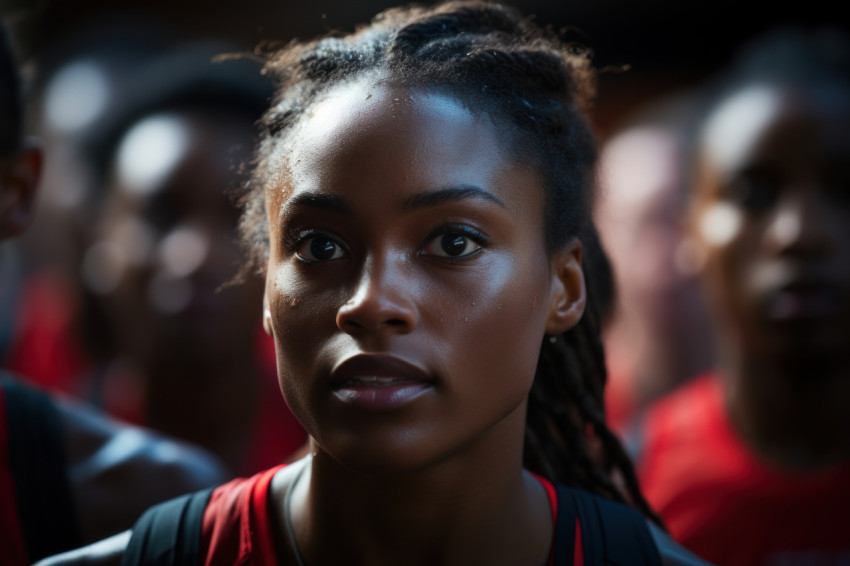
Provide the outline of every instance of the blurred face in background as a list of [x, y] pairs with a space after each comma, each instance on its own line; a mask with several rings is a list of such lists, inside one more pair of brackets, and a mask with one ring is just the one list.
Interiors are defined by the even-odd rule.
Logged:
[[16, 236], [27, 227], [32, 216], [33, 205], [41, 167], [41, 156], [40, 149], [33, 147], [29, 147], [21, 151], [9, 154], [0, 154], [0, 241]]
[[607, 143], [602, 154], [601, 167], [602, 187], [598, 218], [599, 228], [617, 276], [619, 304], [627, 316], [650, 326], [671, 341], [701, 314], [700, 293], [698, 283], [682, 249], [685, 241], [685, 193], [683, 185], [682, 160], [678, 137], [669, 130], [649, 126], [627, 130]]
[[118, 147], [100, 216], [93, 228], [95, 236], [83, 259], [83, 280], [90, 291], [101, 298], [110, 326], [122, 337], [121, 344], [138, 355], [148, 355], [151, 349], [174, 347], [186, 354], [210, 352], [246, 335], [252, 336], [259, 316], [257, 306], [262, 286], [255, 282], [218, 289], [235, 275], [243, 258], [234, 235], [238, 213], [225, 194], [237, 178], [233, 167], [252, 149], [251, 121], [184, 113], [162, 113], [142, 119], [126, 132]]
[[773, 356], [844, 357], [850, 347], [850, 91], [844, 86], [810, 85], [803, 90], [765, 84], [751, 86], [727, 97], [707, 120], [700, 141], [693, 226], [705, 260], [704, 279], [716, 310], [726, 329], [750, 353]]

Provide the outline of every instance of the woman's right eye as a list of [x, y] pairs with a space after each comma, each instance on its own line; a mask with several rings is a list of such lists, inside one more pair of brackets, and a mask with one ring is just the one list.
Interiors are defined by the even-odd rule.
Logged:
[[301, 261], [310, 263], [330, 261], [344, 257], [345, 251], [343, 247], [335, 240], [329, 236], [321, 235], [315, 235], [306, 238], [299, 243], [295, 250], [295, 254]]

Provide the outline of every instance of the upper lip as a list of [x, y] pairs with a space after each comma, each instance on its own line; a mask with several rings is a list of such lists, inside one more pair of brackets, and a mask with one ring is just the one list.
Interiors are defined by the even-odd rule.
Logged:
[[356, 377], [361, 376], [396, 377], [411, 381], [434, 382], [433, 377], [426, 371], [418, 366], [393, 355], [360, 353], [347, 358], [335, 365], [331, 372], [331, 386], [339, 386]]
[[848, 297], [845, 288], [834, 279], [815, 277], [796, 277], [764, 290], [761, 295], [762, 303], [766, 306], [775, 305], [785, 297], [796, 297], [800, 300], [804, 301], [803, 305], [808, 305], [807, 309], [815, 308], [821, 315], [825, 315], [827, 311], [835, 313], [846, 310]]
[[775, 287], [773, 293], [801, 293], [824, 292], [835, 292], [839, 290], [840, 286], [836, 281], [823, 277], [796, 277], [786, 281], [782, 284]]
[[755, 283], [757, 288], [766, 293], [771, 293], [813, 289], [832, 288], [841, 282], [841, 278], [821, 264], [785, 261], [783, 262], [773, 262], [759, 267], [756, 271]]

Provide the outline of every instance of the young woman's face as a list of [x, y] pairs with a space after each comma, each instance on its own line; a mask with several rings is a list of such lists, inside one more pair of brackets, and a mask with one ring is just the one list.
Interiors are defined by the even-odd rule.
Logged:
[[810, 87], [806, 92], [762, 85], [732, 95], [709, 119], [702, 139], [696, 191], [695, 228], [706, 254], [706, 278], [712, 298], [735, 336], [749, 352], [777, 356], [845, 356], [850, 343], [850, 133], [850, 109], [846, 90]]
[[[339, 460], [359, 470], [415, 469], [484, 443], [513, 442], [504, 435], [522, 438], [526, 398], [532, 383], [542, 339], [562, 285], [544, 245], [543, 188], [535, 170], [514, 160], [506, 151], [505, 135], [485, 118], [473, 115], [453, 98], [365, 81], [336, 89], [306, 116], [272, 168], [267, 194], [271, 247], [267, 276], [265, 324], [276, 343], [279, 378], [287, 402], [321, 448]], [[570, 300], [583, 301], [580, 267], [571, 276]], [[569, 257], [580, 264], [580, 251], [572, 250]]]

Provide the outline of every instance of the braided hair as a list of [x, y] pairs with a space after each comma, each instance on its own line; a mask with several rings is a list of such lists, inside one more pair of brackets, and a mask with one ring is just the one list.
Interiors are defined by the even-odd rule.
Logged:
[[[552, 480], [580, 486], [611, 498], [633, 504], [654, 520], [658, 520], [639, 490], [633, 467], [619, 440], [606, 425], [603, 400], [606, 371], [600, 333], [601, 313], [610, 301], [610, 271], [592, 225], [590, 209], [596, 153], [595, 139], [585, 116], [595, 89], [595, 77], [587, 50], [561, 41], [553, 31], [541, 28], [509, 7], [485, 2], [447, 2], [428, 9], [419, 7], [393, 8], [377, 16], [370, 24], [345, 37], [330, 36], [306, 43], [295, 42], [281, 48], [259, 50], [268, 59], [263, 71], [278, 83], [277, 97], [260, 122], [264, 129], [251, 176], [239, 201], [243, 211], [240, 230], [250, 254], [249, 268], [261, 269], [268, 259], [269, 247], [264, 188], [273, 172], [271, 161], [299, 120], [329, 89], [372, 73], [388, 75], [406, 86], [448, 94], [460, 100], [474, 113], [485, 114], [511, 135], [510, 149], [514, 157], [538, 168], [545, 187], [545, 243], [550, 254], [577, 237], [585, 244], [584, 267], [600, 266], [600, 296], [592, 272], [584, 273], [589, 282], [588, 308], [578, 325], [566, 333], [544, 339], [529, 402], [524, 459], [526, 467]], [[611, 478], [617, 476], [624, 480], [619, 488]]]

